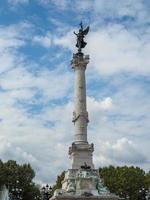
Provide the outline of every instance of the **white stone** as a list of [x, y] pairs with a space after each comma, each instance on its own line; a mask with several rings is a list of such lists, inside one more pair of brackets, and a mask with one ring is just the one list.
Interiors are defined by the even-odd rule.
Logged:
[[87, 125], [89, 120], [88, 119], [88, 115], [86, 103], [86, 88], [85, 73], [86, 67], [89, 61], [89, 56], [79, 55], [74, 54], [72, 61], [72, 68], [74, 69], [75, 77], [75, 85], [74, 92], [75, 90], [74, 105], [73, 120], [75, 128], [74, 141], [75, 142], [71, 145], [73, 146], [69, 148], [69, 153], [71, 161], [72, 169], [80, 169], [80, 167], [86, 163], [89, 166], [93, 169], [94, 168], [93, 161], [93, 152], [94, 150], [93, 145], [89, 145], [87, 139]]
[[88, 143], [87, 136], [87, 125], [89, 121], [88, 119], [88, 115], [86, 103], [86, 88], [85, 73], [86, 67], [89, 61], [89, 55], [84, 56], [83, 54], [74, 54], [71, 63], [74, 70], [75, 76], [75, 91], [73, 119], [74, 127], [75, 125], [74, 141], [69, 149], [69, 154], [71, 161], [71, 168], [65, 173], [65, 177], [62, 183], [62, 189], [56, 190], [52, 199], [59, 200], [71, 200], [75, 199], [82, 200], [88, 199], [89, 200], [118, 200], [118, 197], [109, 193], [109, 192], [102, 184], [99, 174], [98, 170], [94, 170], [93, 157], [94, 145]]

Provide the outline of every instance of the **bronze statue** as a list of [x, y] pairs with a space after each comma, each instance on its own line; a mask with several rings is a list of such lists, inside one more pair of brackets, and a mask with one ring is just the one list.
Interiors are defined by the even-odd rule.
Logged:
[[84, 36], [88, 34], [89, 30], [89, 26], [85, 29], [83, 29], [83, 26], [81, 21], [80, 26], [82, 28], [80, 28], [78, 33], [74, 33], [76, 32], [73, 33], [77, 36], [77, 42], [76, 46], [78, 49], [78, 53], [81, 53], [81, 49], [85, 47], [87, 43], [84, 41]]
[[91, 169], [91, 167], [86, 164], [88, 163], [84, 162], [84, 165], [80, 167], [82, 168], [80, 169], [86, 169], [84, 170]]

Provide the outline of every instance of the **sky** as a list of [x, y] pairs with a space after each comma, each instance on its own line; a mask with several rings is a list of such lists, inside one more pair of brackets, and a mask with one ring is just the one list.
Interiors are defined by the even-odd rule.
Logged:
[[76, 41], [73, 31], [78, 31], [79, 25], [82, 19], [84, 27], [90, 25], [90, 31], [86, 38], [87, 45], [83, 51], [90, 56], [90, 62], [87, 67], [86, 73], [87, 95], [87, 104], [90, 122], [88, 126], [88, 139], [89, 143], [94, 143], [95, 149], [93, 157], [95, 168], [112, 165], [116, 166], [131, 165], [138, 166], [147, 171], [150, 170], [150, 63], [150, 0], [98, 0], [1, 0], [0, 3], [0, 158], [4, 161], [11, 159], [15, 160], [20, 164], [29, 162], [32, 166], [36, 173], [35, 182], [42, 184], [48, 183], [53, 184], [57, 175], [71, 167], [70, 161], [68, 155], [68, 149], [73, 141], [74, 129], [72, 122], [72, 115], [74, 108], [73, 102], [74, 94], [74, 73], [71, 67], [70, 61], [73, 53], [77, 51], [75, 47]]

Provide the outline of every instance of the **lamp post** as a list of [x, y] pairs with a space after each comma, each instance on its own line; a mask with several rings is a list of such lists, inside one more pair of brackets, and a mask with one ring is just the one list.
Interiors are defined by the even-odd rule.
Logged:
[[139, 190], [139, 199], [142, 200], [146, 200], [147, 199], [146, 194], [147, 194], [147, 190], [143, 187]]
[[41, 197], [38, 195], [33, 198], [36, 200], [41, 200]]
[[146, 190], [146, 197], [145, 195], [146, 199], [146, 200], [150, 200], [150, 190], [148, 190], [150, 189]]
[[9, 196], [10, 200], [22, 200], [22, 190], [19, 186], [19, 182], [17, 179], [16, 184], [16, 186], [12, 188], [9, 192]]
[[50, 193], [52, 189], [50, 185], [49, 187], [48, 183], [45, 187], [42, 187], [42, 191], [41, 192], [42, 196], [42, 200], [49, 200], [50, 196]]
[[121, 191], [119, 195], [120, 199], [121, 200], [125, 200], [125, 198], [123, 192]]

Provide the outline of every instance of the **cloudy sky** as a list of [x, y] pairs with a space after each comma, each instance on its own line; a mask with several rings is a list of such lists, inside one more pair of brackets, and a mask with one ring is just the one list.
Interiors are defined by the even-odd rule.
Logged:
[[11, 159], [16, 160], [20, 163], [25, 163], [30, 162], [36, 173], [36, 181], [42, 183], [54, 183], [57, 175], [70, 167], [70, 162], [68, 156], [68, 148], [73, 140], [74, 128], [72, 122], [74, 83], [74, 73], [71, 68], [70, 63], [73, 52], [76, 52], [75, 45], [75, 37], [72, 31], [77, 31], [79, 22], [82, 20], [85, 26], [90, 25], [90, 32], [86, 38], [88, 44], [84, 50], [85, 53], [90, 55], [90, 62], [86, 70], [87, 84], [87, 99], [89, 116], [90, 122], [88, 128], [88, 141], [95, 143], [94, 162], [96, 167], [110, 165], [132, 165], [139, 166], [146, 170], [150, 169], [150, 60], [150, 0], [109, 0], [1, 0], [0, 5], [0, 158], [4, 161]]

